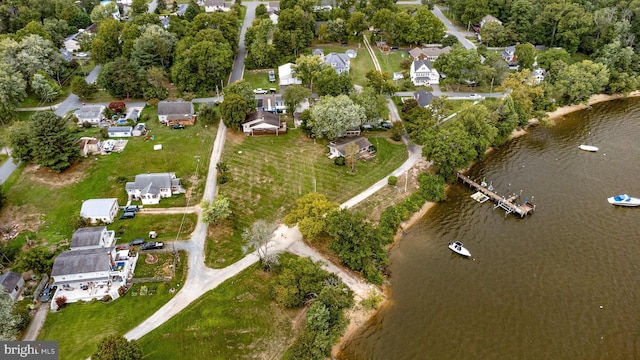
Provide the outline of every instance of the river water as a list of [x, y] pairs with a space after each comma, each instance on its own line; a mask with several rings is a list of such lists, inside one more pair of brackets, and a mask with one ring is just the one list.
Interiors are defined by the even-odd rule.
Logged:
[[[606, 198], [623, 192], [640, 198], [640, 99], [628, 99], [596, 104], [591, 109], [573, 113], [560, 120], [552, 127], [538, 127], [488, 155], [468, 172], [469, 177], [490, 182], [499, 194], [522, 193], [522, 198], [529, 197], [537, 206], [535, 214], [522, 219], [494, 208], [491, 202], [480, 204], [469, 197], [474, 191], [458, 182], [451, 187], [446, 201], [433, 207], [390, 252], [391, 299], [341, 353], [339, 359], [640, 359], [640, 208], [621, 208], [609, 205]], [[471, 259], [465, 259], [451, 252], [446, 245], [455, 240], [462, 241], [472, 254]], [[577, 150], [580, 144], [596, 145], [601, 150], [594, 154]]]

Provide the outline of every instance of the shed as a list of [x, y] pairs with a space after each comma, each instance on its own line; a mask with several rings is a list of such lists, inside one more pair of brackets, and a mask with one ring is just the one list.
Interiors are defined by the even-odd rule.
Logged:
[[132, 137], [133, 127], [129, 126], [120, 126], [118, 127], [109, 127], [107, 130], [110, 138], [111, 137]]
[[106, 198], [104, 199], [92, 199], [84, 201], [82, 204], [80, 212], [80, 216], [88, 219], [92, 222], [96, 222], [101, 221], [105, 223], [112, 223], [119, 209], [118, 203], [116, 198]]
[[8, 295], [13, 301], [17, 300], [17, 299], [25, 284], [24, 280], [20, 274], [10, 271], [1, 275], [0, 276], [0, 283], [4, 290], [4, 294]]
[[138, 123], [140, 124], [136, 124], [132, 132], [132, 136], [143, 136], [147, 134], [147, 130], [146, 125], [145, 123]]

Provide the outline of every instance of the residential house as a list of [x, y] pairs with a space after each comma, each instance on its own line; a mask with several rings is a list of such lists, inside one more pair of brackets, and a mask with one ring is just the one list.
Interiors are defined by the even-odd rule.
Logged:
[[230, 5], [223, 0], [205, 0], [204, 3], [205, 12], [209, 13], [210, 12], [225, 12], [230, 11], [231, 8]]
[[104, 199], [92, 199], [83, 201], [80, 212], [80, 216], [88, 219], [93, 223], [100, 221], [104, 223], [112, 223], [119, 209], [119, 206], [116, 198], [106, 198]]
[[96, 34], [97, 30], [97, 24], [93, 24], [85, 29], [81, 29], [76, 33], [65, 38], [63, 45], [64, 49], [71, 53], [81, 50], [80, 43], [83, 37], [91, 37]]
[[346, 153], [346, 148], [348, 144], [354, 143], [359, 146], [359, 152], [361, 155], [369, 153], [374, 153], [373, 144], [366, 138], [361, 136], [352, 137], [340, 138], [330, 142], [328, 146], [330, 151], [329, 156], [332, 159], [338, 157], [344, 157]]
[[321, 57], [324, 57], [324, 51], [321, 49], [319, 48], [317, 48], [312, 51], [312, 55], [317, 55]]
[[61, 54], [63, 60], [68, 63], [72, 61], [73, 60], [73, 56], [72, 53], [64, 48], [60, 48], [59, 50]]
[[502, 25], [502, 21], [491, 15], [487, 15], [483, 17], [480, 22], [480, 28], [483, 28], [487, 23], [492, 22], [496, 22], [501, 25]]
[[72, 250], [81, 250], [97, 248], [103, 248], [110, 247], [115, 245], [115, 231], [109, 231], [106, 226], [100, 226], [96, 227], [90, 227], [77, 229], [73, 234], [70, 246]]
[[517, 57], [515, 51], [516, 53], [516, 47], [514, 46], [508, 46], [502, 51], [501, 56], [509, 66], [517, 66]]
[[439, 84], [439, 78], [440, 76], [437, 70], [434, 68], [429, 60], [414, 60], [411, 65], [410, 72], [410, 76], [411, 80], [415, 86]]
[[107, 130], [110, 138], [113, 137], [131, 137], [132, 135], [133, 127], [131, 126], [117, 126], [115, 127], [108, 127]]
[[8, 295], [13, 301], [17, 300], [25, 285], [25, 282], [23, 278], [20, 274], [10, 271], [1, 275], [0, 276], [0, 284], [3, 288], [3, 293], [5, 294], [0, 294], [0, 296], [4, 295]]
[[132, 132], [132, 136], [137, 137], [146, 135], [148, 131], [145, 123], [138, 123], [140, 124], [136, 124]]
[[269, 13], [269, 17], [273, 24], [276, 25], [278, 24], [278, 21], [279, 15], [275, 13], [271, 13], [270, 15]]
[[178, 8], [175, 13], [175, 15], [180, 16], [184, 16], [189, 5], [190, 4], [180, 4], [179, 3]]
[[261, 111], [257, 111], [248, 115], [242, 124], [242, 128], [245, 135], [250, 136], [256, 135], [273, 134], [277, 135], [287, 132], [286, 123], [281, 123], [280, 116], [276, 113]]
[[100, 152], [102, 148], [102, 143], [99, 139], [91, 137], [81, 137], [78, 144], [80, 151], [80, 155], [83, 157], [87, 157], [88, 155], [95, 154]]
[[356, 58], [357, 56], [357, 51], [353, 49], [348, 49], [350, 50], [345, 51], [345, 54], [351, 59]]
[[282, 86], [297, 84], [302, 84], [301, 80], [295, 77], [293, 73], [293, 68], [294, 64], [290, 63], [285, 64], [278, 67], [279, 85]]
[[175, 173], [151, 173], [149, 174], [140, 174], [136, 176], [134, 182], [127, 182], [125, 188], [129, 197], [137, 200], [141, 200], [143, 205], [152, 204], [158, 204], [161, 198], [168, 198], [175, 194], [186, 192], [180, 183], [180, 179], [176, 177]]
[[159, 18], [162, 26], [164, 29], [168, 29], [170, 26], [170, 18], [167, 16], [160, 16]]
[[192, 125], [195, 121], [195, 115], [193, 103], [185, 101], [159, 101], [157, 109], [158, 117], [160, 122], [166, 125], [180, 124], [187, 125]]
[[535, 85], [539, 84], [543, 81], [544, 81], [546, 74], [545, 70], [541, 68], [537, 68], [535, 69], [534, 69], [530, 76], [530, 77]]
[[[98, 247], [65, 251], [55, 258], [51, 274], [53, 281], [53, 285], [57, 287], [52, 299], [64, 296], [68, 303], [80, 301], [89, 301], [93, 299], [102, 299], [108, 296], [116, 300], [119, 296], [118, 290], [122, 287], [127, 285], [127, 281], [133, 277], [138, 256], [127, 249], [118, 251], [113, 247]], [[56, 303], [52, 300], [51, 305], [52, 310], [56, 309]]]
[[134, 121], [132, 122], [137, 123], [139, 116], [140, 111], [137, 109], [133, 109], [127, 113], [124, 119], [126, 121], [124, 122], [131, 120], [129, 121]]
[[333, 52], [323, 57], [323, 61], [328, 65], [332, 67], [338, 74], [345, 73], [349, 73], [350, 67], [350, 57], [345, 54], [340, 54]]
[[435, 47], [429, 47], [421, 48], [417, 47], [412, 49], [408, 52], [410, 57], [414, 60], [426, 60], [435, 61], [440, 55], [449, 53], [451, 49], [448, 45], [447, 47], [443, 48]]
[[429, 107], [434, 97], [434, 95], [430, 92], [428, 92], [424, 90], [420, 90], [413, 93], [413, 98], [417, 101], [419, 106], [422, 107]]
[[93, 126], [97, 126], [104, 120], [103, 113], [107, 106], [96, 104], [92, 104], [90, 105], [84, 105], [80, 108], [74, 112], [74, 114], [78, 120], [78, 125], [82, 125], [87, 122]]
[[278, 113], [286, 113], [286, 106], [284, 101], [281, 97], [274, 95], [267, 95], [269, 96], [264, 96], [260, 99], [257, 99], [257, 109], [267, 112]]

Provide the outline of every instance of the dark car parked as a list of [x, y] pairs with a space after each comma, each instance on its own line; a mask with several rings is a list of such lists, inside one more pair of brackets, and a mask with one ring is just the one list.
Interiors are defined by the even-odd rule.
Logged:
[[142, 238], [137, 238], [133, 240], [128, 244], [132, 246], [141, 245], [145, 244], [145, 240]]
[[124, 212], [138, 212], [140, 209], [138, 205], [131, 205], [124, 207]]
[[57, 286], [51, 286], [51, 283], [47, 283], [42, 293], [41, 294], [40, 301], [42, 302], [46, 302], [50, 301], [51, 298], [55, 292], [57, 288]]
[[185, 126], [182, 124], [175, 124], [170, 127], [173, 129], [185, 129]]
[[161, 249], [162, 249], [164, 245], [162, 242], [146, 242], [148, 243], [144, 243], [141, 247], [141, 250]]
[[136, 213], [134, 212], [128, 212], [126, 211], [122, 214], [121, 214], [119, 218], [122, 219], [132, 219], [136, 217]]

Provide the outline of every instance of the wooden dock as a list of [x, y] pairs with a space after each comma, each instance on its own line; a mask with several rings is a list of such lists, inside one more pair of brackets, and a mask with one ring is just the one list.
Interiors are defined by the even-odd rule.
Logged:
[[482, 184], [480, 184], [459, 172], [457, 176], [463, 183], [486, 195], [491, 200], [495, 203], [494, 208], [500, 208], [506, 211], [506, 214], [514, 213], [520, 216], [521, 218], [534, 212], [536, 207], [535, 205], [528, 201], [521, 204], [516, 204], [515, 201], [521, 196], [514, 194], [507, 197], [501, 196], [492, 190]]

